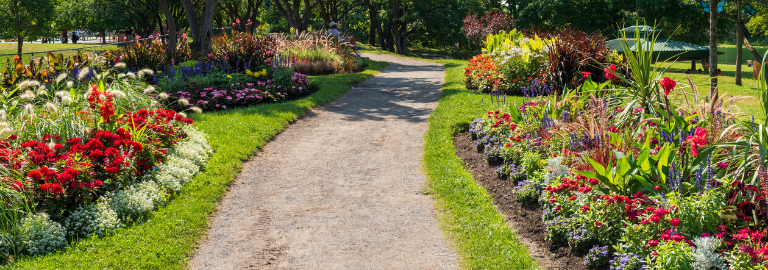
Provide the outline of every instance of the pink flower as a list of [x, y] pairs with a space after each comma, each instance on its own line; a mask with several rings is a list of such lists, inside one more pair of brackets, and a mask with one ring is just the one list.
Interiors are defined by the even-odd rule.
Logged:
[[592, 73], [588, 72], [584, 71], [586, 72], [582, 72], [582, 75], [584, 79], [586, 79], [590, 77], [592, 75], [590, 74]]
[[701, 237], [710, 237], [710, 234], [709, 234], [705, 232], [706, 233], [702, 233]]
[[652, 247], [656, 247], [658, 244], [658, 240], [649, 240], [648, 243], [649, 246]]
[[721, 169], [726, 169], [728, 167], [728, 163], [724, 162], [721, 162], [717, 163], [717, 166]]

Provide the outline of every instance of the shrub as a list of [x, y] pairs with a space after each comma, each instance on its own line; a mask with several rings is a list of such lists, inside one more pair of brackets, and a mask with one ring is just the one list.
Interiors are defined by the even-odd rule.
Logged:
[[291, 67], [297, 72], [309, 75], [320, 75], [336, 73], [347, 73], [356, 72], [359, 66], [359, 59], [355, 53], [352, 45], [345, 40], [340, 40], [333, 36], [317, 33], [304, 32], [298, 35], [282, 35], [278, 36], [279, 57], [288, 60], [287, 65]]
[[159, 205], [165, 201], [165, 192], [154, 182], [143, 182], [129, 186], [113, 194], [112, 195], [112, 209], [122, 218], [130, 222], [139, 220], [145, 217]]
[[714, 237], [698, 237], [693, 240], [693, 242], [696, 247], [692, 255], [694, 263], [693, 264], [695, 270], [711, 270], [715, 269], [720, 270], [724, 270], [728, 269], [725, 265], [725, 261], [722, 255], [717, 253], [717, 252], [722, 244], [722, 240]]
[[248, 69], [252, 70], [271, 69], [273, 59], [276, 49], [276, 40], [272, 36], [264, 35], [259, 35], [255, 36], [246, 32], [235, 32], [230, 35], [221, 35], [214, 38], [212, 42], [212, 46], [213, 52], [208, 55], [208, 59], [212, 60], [214, 64], [220, 66], [223, 71], [233, 73], [240, 73], [244, 72]]
[[519, 182], [517, 186], [513, 190], [516, 197], [517, 201], [521, 202], [525, 204], [532, 204], [537, 202], [541, 193], [542, 189], [540, 185], [533, 181], [529, 180], [524, 180]]
[[644, 263], [642, 258], [635, 254], [618, 254], [613, 259], [609, 261], [611, 270], [633, 270], [646, 269], [646, 264]]
[[[169, 55], [166, 44], [168, 44], [160, 39], [159, 35], [153, 40], [136, 41], [128, 43], [126, 47], [108, 51], [102, 55], [107, 59], [109, 64], [113, 65], [121, 62], [126, 64], [128, 68], [134, 71], [144, 68], [154, 69], [160, 67], [182, 63], [191, 59], [191, 51], [185, 35], [178, 43], [174, 55]], [[137, 36], [137, 40], [142, 37]]]
[[[582, 72], [589, 72], [596, 75], [605, 73], [601, 65], [611, 61], [612, 54], [606, 44], [606, 39], [598, 32], [590, 34], [570, 28], [557, 32], [548, 44], [548, 50], [549, 68], [548, 73], [549, 81], [557, 85], [558, 90], [567, 87], [575, 87], [576, 83], [582, 82], [584, 77]], [[593, 76], [593, 80], [597, 80], [604, 81], [604, 76]]]
[[17, 235], [17, 246], [23, 255], [32, 256], [44, 255], [50, 253], [67, 245], [66, 234], [66, 230], [58, 223], [50, 220], [47, 214], [39, 213], [37, 214], [29, 214], [26, 218], [22, 219], [19, 225]]
[[479, 16], [473, 13], [469, 13], [464, 19], [464, 23], [462, 28], [466, 37], [473, 41], [475, 46], [479, 45], [490, 34], [497, 33], [500, 31], [508, 30], [514, 28], [515, 21], [510, 15], [497, 11], [495, 12], [487, 12], [481, 16]]
[[111, 198], [108, 196], [102, 196], [96, 204], [82, 205], [66, 217], [65, 226], [68, 230], [71, 237], [90, 237], [94, 235], [101, 236], [106, 235], [119, 228], [122, 224], [116, 212], [111, 209]]
[[608, 264], [609, 254], [609, 246], [605, 246], [601, 247], [599, 246], [595, 246], [590, 249], [584, 260], [586, 265], [591, 268], [596, 268], [604, 266]]

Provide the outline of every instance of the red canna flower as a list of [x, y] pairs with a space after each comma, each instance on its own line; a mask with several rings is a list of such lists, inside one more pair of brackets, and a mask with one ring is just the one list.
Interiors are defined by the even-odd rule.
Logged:
[[616, 66], [613, 64], [611, 64], [608, 68], [604, 68], [605, 76], [605, 78], [613, 82], [615, 82], [618, 78], [615, 74], [616, 70]]
[[673, 90], [677, 83], [677, 82], [673, 80], [668, 77], [666, 77], [660, 80], [660, 84], [664, 89], [664, 91], [665, 95], [669, 95], [669, 93]]

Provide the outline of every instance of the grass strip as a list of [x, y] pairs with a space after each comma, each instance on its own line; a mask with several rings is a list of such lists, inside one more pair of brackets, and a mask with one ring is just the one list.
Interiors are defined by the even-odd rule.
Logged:
[[[470, 173], [464, 169], [463, 162], [458, 156], [453, 144], [454, 134], [467, 129], [472, 120], [499, 106], [491, 104], [488, 95], [466, 89], [463, 73], [468, 61], [452, 60], [440, 60], [435, 62], [444, 64], [446, 68], [445, 82], [439, 104], [429, 118], [429, 128], [425, 138], [425, 152], [423, 160], [433, 198], [444, 215], [440, 216], [442, 227], [454, 238], [464, 268], [471, 269], [534, 269], [538, 267], [535, 261], [528, 254], [527, 247], [518, 240], [517, 236], [501, 214], [496, 210], [492, 198], [485, 189], [478, 184]], [[506, 102], [516, 102], [521, 105], [522, 97], [506, 97]]]
[[262, 105], [194, 115], [195, 127], [209, 135], [209, 142], [215, 151], [207, 170], [199, 175], [178, 194], [174, 200], [151, 215], [147, 221], [120, 230], [108, 237], [84, 239], [57, 253], [40, 257], [23, 259], [7, 265], [2, 269], [185, 269], [188, 258], [192, 255], [195, 245], [201, 241], [206, 232], [209, 215], [216, 210], [218, 201], [225, 195], [227, 189], [241, 171], [242, 164], [291, 123], [314, 107], [334, 100], [349, 90], [348, 84], [364, 81], [381, 71], [387, 63], [365, 60], [367, 67], [363, 72], [353, 74], [331, 75], [310, 77], [310, 84], [319, 88], [317, 92], [308, 97], [288, 102]]

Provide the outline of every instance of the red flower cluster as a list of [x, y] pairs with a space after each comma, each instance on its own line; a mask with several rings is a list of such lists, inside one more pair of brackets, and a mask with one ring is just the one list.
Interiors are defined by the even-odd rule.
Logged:
[[489, 56], [483, 54], [475, 56], [471, 59], [464, 73], [467, 78], [480, 81], [485, 81], [484, 85], [494, 87], [498, 86], [501, 80], [501, 75], [498, 70], [499, 68]]
[[[4, 141], [0, 140], [0, 166], [20, 171], [28, 180], [23, 183], [17, 180], [6, 180], [6, 184], [15, 190], [27, 190], [33, 193], [36, 202], [48, 210], [69, 209], [77, 204], [90, 202], [106, 191], [119, 187], [121, 180], [132, 175], [141, 175], [162, 160], [162, 156], [168, 152], [161, 148], [169, 148], [182, 138], [179, 133], [180, 125], [193, 123], [190, 119], [182, 117], [173, 111], [159, 109], [155, 111], [143, 110], [135, 114], [129, 114], [128, 120], [132, 118], [141, 121], [129, 121], [120, 118], [121, 123], [139, 131], [146, 127], [145, 132], [140, 141], [135, 140], [128, 128], [118, 128], [113, 132], [109, 130], [95, 130], [84, 138], [71, 138], [67, 139], [57, 136], [45, 135], [41, 139], [17, 142], [17, 136], [11, 135]], [[99, 111], [105, 121], [114, 118], [110, 95], [101, 94], [104, 99], [92, 94], [90, 99], [92, 107], [101, 106], [107, 109]], [[98, 91], [92, 87], [93, 94]]]

